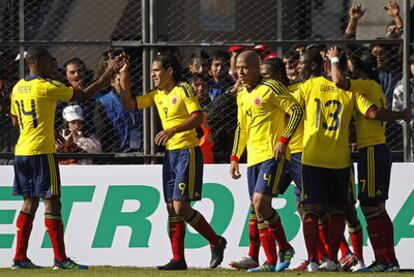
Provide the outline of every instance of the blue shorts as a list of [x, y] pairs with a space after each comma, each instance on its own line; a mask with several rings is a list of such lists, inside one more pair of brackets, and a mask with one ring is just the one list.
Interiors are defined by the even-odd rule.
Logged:
[[24, 156], [14, 156], [14, 168], [15, 176], [13, 190], [13, 195], [20, 195], [26, 197], [41, 197], [43, 198], [60, 197], [61, 189], [61, 185], [59, 169], [56, 154], [40, 154], [42, 155]]
[[196, 148], [173, 150], [167, 150], [163, 162], [163, 185], [164, 199], [166, 203], [170, 203], [174, 201], [197, 201], [201, 199], [202, 189], [203, 167], [203, 160], [201, 151], [199, 147], [194, 147]]
[[375, 206], [384, 202], [388, 197], [390, 182], [390, 178], [392, 162], [391, 154], [386, 144], [379, 144], [381, 145], [370, 146], [359, 150], [358, 169], [358, 198], [362, 205], [371, 206]]
[[278, 188], [282, 179], [283, 174], [287, 163], [285, 160], [277, 161], [274, 159], [270, 159], [258, 164], [251, 166], [247, 168], [247, 174], [249, 194], [251, 199], [252, 199], [254, 193], [259, 193], [267, 195], [274, 196], [278, 195]]
[[284, 194], [284, 193], [292, 182], [293, 181], [295, 186], [294, 191], [296, 198], [297, 201], [300, 201], [301, 197], [301, 167], [302, 165], [301, 160], [302, 154], [300, 151], [299, 153], [291, 154], [291, 159], [289, 163], [287, 163], [285, 174], [283, 175], [281, 183], [279, 188], [278, 191], [279, 194]]
[[350, 168], [348, 167], [341, 169], [333, 169], [317, 167], [302, 164], [302, 194], [301, 201], [306, 204], [311, 203], [331, 203], [341, 207], [343, 210], [348, 202], [348, 193], [350, 173]]

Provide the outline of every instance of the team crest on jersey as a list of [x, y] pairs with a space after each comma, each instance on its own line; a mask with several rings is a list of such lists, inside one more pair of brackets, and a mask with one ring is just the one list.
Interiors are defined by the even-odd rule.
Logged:
[[256, 106], [260, 106], [262, 103], [262, 99], [258, 97], [256, 97], [254, 101], [254, 102]]
[[172, 102], [173, 105], [175, 105], [179, 102], [178, 101], [177, 97], [173, 97], [171, 102]]

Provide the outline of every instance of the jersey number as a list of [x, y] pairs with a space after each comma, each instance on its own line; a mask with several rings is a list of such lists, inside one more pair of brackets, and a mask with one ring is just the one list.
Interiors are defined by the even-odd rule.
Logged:
[[[337, 110], [333, 111], [335, 112], [329, 113], [329, 117], [333, 118], [334, 120], [334, 125], [330, 126], [325, 122], [323, 122], [322, 127], [329, 131], [333, 131], [337, 130], [340, 126], [340, 122], [339, 117], [338, 117], [342, 110], [342, 105], [339, 101], [335, 100], [329, 100], [323, 105], [326, 107], [330, 107], [328, 106], [335, 105]], [[313, 99], [315, 100], [317, 106], [316, 117], [316, 124], [315, 126], [317, 130], [319, 128], [321, 112], [322, 103], [321, 99], [317, 98]]]
[[32, 98], [31, 101], [31, 109], [30, 111], [26, 111], [25, 109], [23, 100], [19, 100], [21, 101], [15, 100], [15, 103], [18, 109], [19, 117], [19, 122], [22, 130], [23, 129], [24, 129], [23, 121], [22, 119], [22, 115], [29, 116], [33, 117], [32, 118], [33, 128], [37, 128], [38, 127], [38, 123], [37, 118], [35, 101]]

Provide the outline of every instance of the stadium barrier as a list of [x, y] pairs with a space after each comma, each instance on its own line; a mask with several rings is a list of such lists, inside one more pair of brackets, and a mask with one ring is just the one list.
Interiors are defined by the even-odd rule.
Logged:
[[[62, 192], [62, 215], [65, 225], [65, 237], [67, 253], [76, 260], [86, 264], [95, 265], [151, 267], [166, 262], [171, 256], [170, 244], [167, 231], [167, 216], [162, 191], [161, 165], [133, 165], [127, 166], [61, 166]], [[239, 258], [248, 251], [248, 227], [249, 201], [246, 182], [246, 165], [241, 166], [242, 178], [236, 182], [229, 177], [229, 165], [206, 165], [204, 177], [203, 201], [194, 203], [194, 207], [202, 212], [218, 232], [228, 239], [228, 246], [222, 266], [227, 266], [229, 261]], [[410, 253], [414, 247], [414, 165], [410, 163], [394, 163], [391, 179], [390, 199], [387, 203], [387, 209], [394, 223], [396, 252], [402, 268], [414, 268], [414, 262]], [[0, 267], [9, 267], [14, 254], [15, 240], [15, 222], [22, 203], [21, 198], [12, 196], [13, 170], [12, 166], [1, 166], [0, 171], [1, 180], [0, 187]], [[293, 265], [298, 264], [306, 255], [300, 220], [295, 208], [295, 198], [292, 185], [285, 194], [274, 200], [274, 207], [278, 209], [288, 238], [296, 250]], [[33, 262], [46, 266], [51, 266], [53, 257], [50, 241], [43, 228], [43, 205], [40, 205], [35, 220], [28, 253]], [[207, 241], [188, 226], [185, 240], [187, 264], [193, 267], [209, 267], [210, 251]], [[373, 259], [373, 254], [364, 232], [364, 254], [367, 264]], [[359, 216], [365, 230], [365, 223], [359, 208]], [[261, 252], [261, 261], [265, 257]]]

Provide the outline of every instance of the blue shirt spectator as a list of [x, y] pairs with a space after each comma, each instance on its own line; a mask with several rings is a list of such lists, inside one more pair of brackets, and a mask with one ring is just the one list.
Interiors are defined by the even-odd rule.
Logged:
[[112, 79], [111, 84], [113, 89], [108, 93], [98, 99], [96, 105], [94, 113], [94, 122], [96, 129], [96, 133], [98, 138], [101, 142], [103, 152], [123, 152], [142, 151], [143, 134], [142, 133], [142, 113], [138, 110], [134, 111], [130, 111], [124, 108], [119, 95], [120, 89], [119, 78], [119, 74], [116, 74]]

